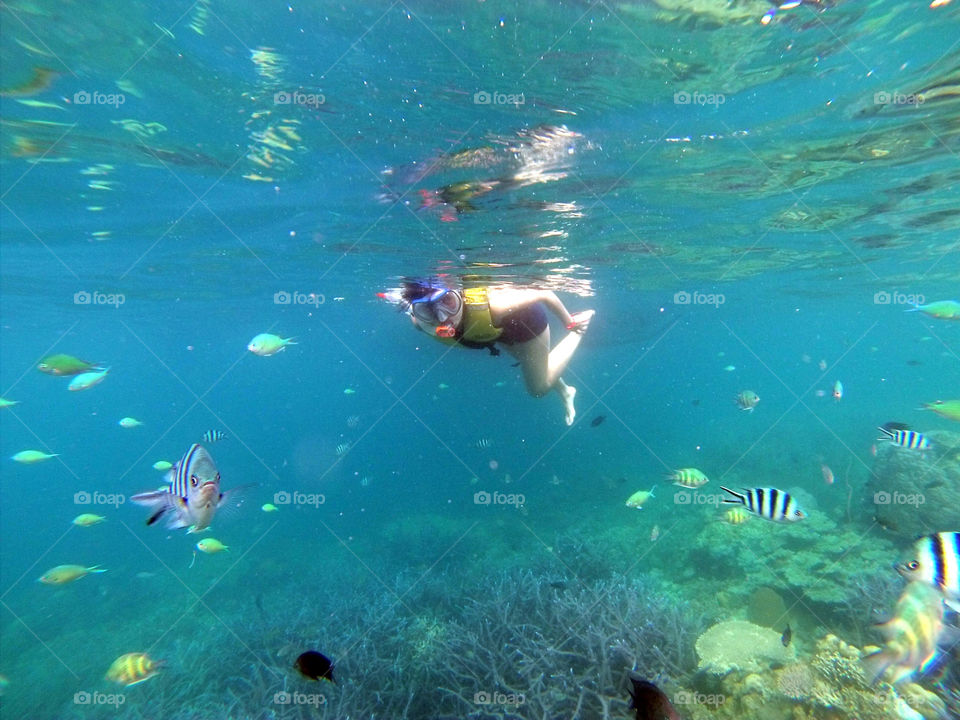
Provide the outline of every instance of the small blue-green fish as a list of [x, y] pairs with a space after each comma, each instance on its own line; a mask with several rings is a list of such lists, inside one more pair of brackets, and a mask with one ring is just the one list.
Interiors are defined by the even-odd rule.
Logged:
[[202, 435], [202, 441], [211, 444], [223, 439], [227, 436], [221, 430], [207, 430]]
[[[906, 429], [895, 429], [884, 427], [877, 428], [894, 444], [901, 447], [913, 450], [927, 450], [930, 446], [930, 441], [923, 435], [915, 431]], [[885, 439], [881, 437], [879, 440]]]
[[939, 319], [960, 320], [960, 302], [953, 300], [944, 300], [917, 306], [910, 311], [918, 311], [935, 318]]
[[49, 454], [36, 450], [23, 450], [11, 456], [11, 459], [16, 462], [24, 464], [33, 464], [50, 459], [59, 455], [60, 454]]
[[769, 520], [777, 522], [792, 522], [804, 519], [807, 515], [798, 506], [794, 498], [787, 492], [770, 487], [745, 489], [741, 492], [736, 492], [725, 487], [720, 488], [734, 497], [722, 499], [723, 503], [743, 505], [749, 512]]
[[104, 380], [110, 369], [109, 367], [100, 371], [88, 372], [77, 375], [72, 379], [68, 386], [68, 391], [81, 391], [86, 390], [97, 385]]
[[262, 357], [271, 356], [285, 349], [289, 345], [295, 345], [294, 338], [282, 338], [276, 335], [268, 333], [262, 333], [255, 336], [248, 344], [247, 349], [252, 353]]
[[4, 398], [0, 398], [0, 409], [8, 408], [14, 405], [19, 404], [20, 401], [16, 401], [8, 400]]
[[143, 423], [135, 418], [129, 417], [125, 417], [118, 421], [118, 425], [125, 429], [129, 429], [141, 426]]

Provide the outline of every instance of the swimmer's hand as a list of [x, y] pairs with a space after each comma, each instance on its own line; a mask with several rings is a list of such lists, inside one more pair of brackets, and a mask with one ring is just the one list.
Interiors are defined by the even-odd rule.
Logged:
[[568, 330], [582, 334], [587, 330], [589, 324], [595, 313], [595, 310], [587, 310], [571, 315], [571, 321], [566, 327]]

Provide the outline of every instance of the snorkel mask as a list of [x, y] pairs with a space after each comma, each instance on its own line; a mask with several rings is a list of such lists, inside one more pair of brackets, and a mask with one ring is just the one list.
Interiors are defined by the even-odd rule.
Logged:
[[408, 313], [418, 325], [434, 326], [434, 334], [440, 338], [456, 338], [457, 325], [462, 317], [463, 299], [459, 292], [445, 287], [430, 289], [427, 294], [409, 301], [403, 297], [404, 292], [398, 289], [377, 293], [378, 297], [394, 304], [399, 310]]
[[456, 324], [463, 308], [463, 301], [459, 293], [447, 288], [441, 288], [428, 295], [410, 302], [410, 312], [413, 317], [420, 322], [435, 327], [435, 334], [442, 338], [452, 338], [456, 336]]

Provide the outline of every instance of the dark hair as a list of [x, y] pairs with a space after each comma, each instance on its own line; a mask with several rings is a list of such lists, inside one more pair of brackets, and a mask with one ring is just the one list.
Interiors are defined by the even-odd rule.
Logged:
[[437, 279], [427, 279], [425, 280], [407, 280], [402, 283], [401, 296], [406, 303], [410, 303], [431, 295], [440, 289], [446, 286]]

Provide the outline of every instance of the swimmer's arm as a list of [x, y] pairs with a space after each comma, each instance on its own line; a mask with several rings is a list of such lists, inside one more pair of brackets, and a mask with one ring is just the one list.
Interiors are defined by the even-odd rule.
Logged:
[[488, 299], [492, 317], [495, 322], [499, 322], [509, 313], [533, 304], [543, 303], [567, 328], [574, 322], [572, 316], [557, 296], [552, 291], [525, 289], [498, 289], [488, 290]]

